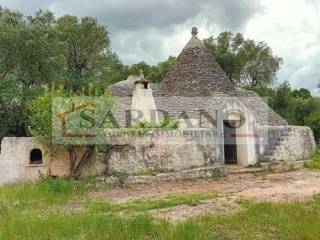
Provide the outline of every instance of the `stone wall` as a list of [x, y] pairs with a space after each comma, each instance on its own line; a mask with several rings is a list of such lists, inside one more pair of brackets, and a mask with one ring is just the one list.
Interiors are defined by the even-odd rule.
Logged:
[[259, 159], [266, 162], [277, 161], [285, 161], [308, 160], [312, 156], [315, 151], [316, 145], [314, 137], [312, 131], [309, 127], [301, 126], [292, 126], [274, 127], [268, 126], [268, 139], [267, 144], [261, 144], [258, 150]]
[[[50, 156], [42, 145], [36, 142], [33, 138], [29, 137], [4, 137], [1, 142], [0, 165], [0, 184], [23, 180], [33, 180], [37, 179], [42, 175], [47, 176], [49, 173], [56, 176], [64, 176], [68, 175], [69, 171], [68, 158], [67, 154], [64, 152], [57, 153], [55, 157]], [[30, 154], [33, 149], [40, 149], [42, 153], [42, 164], [30, 164]]]
[[288, 127], [286, 126], [260, 126], [258, 125], [255, 130], [255, 131], [259, 137], [256, 142], [256, 151], [257, 159], [262, 160], [262, 159], [268, 150], [271, 146], [275, 146], [279, 140], [280, 137], [286, 132]]
[[[102, 147], [102, 151], [96, 149], [91, 163], [84, 168], [81, 176], [100, 176], [105, 174], [107, 168], [109, 174], [118, 173], [125, 173], [131, 175], [139, 175], [185, 171], [203, 167], [211, 167], [215, 161], [216, 153], [215, 143], [211, 130], [205, 130], [195, 129], [193, 130], [176, 130], [158, 131], [143, 137], [139, 137], [127, 144]], [[28, 137], [5, 137], [1, 143], [0, 166], [0, 184], [17, 181], [30, 180], [36, 180], [42, 175], [65, 176], [69, 176], [69, 161], [67, 152], [61, 151], [53, 155], [49, 155], [44, 147], [32, 138]], [[43, 156], [43, 160], [42, 164], [30, 164], [30, 152], [35, 148], [40, 149]], [[81, 147], [78, 152], [79, 156], [81, 155]]]
[[[24, 137], [7, 137], [2, 139], [1, 145], [0, 164], [0, 183], [10, 182], [27, 178], [33, 178], [34, 174], [39, 174], [39, 172], [45, 174], [47, 170], [47, 166], [48, 160], [44, 153], [44, 149], [38, 144], [33, 141], [32, 138]], [[36, 148], [39, 149], [43, 152], [43, 164], [39, 165], [38, 164], [36, 169], [34, 164], [34, 166], [30, 166], [29, 158], [31, 150]]]
[[175, 172], [205, 166], [212, 165], [215, 161], [215, 144], [210, 130], [185, 130], [171, 130], [154, 132], [145, 137], [135, 138], [130, 144], [113, 146], [109, 151], [108, 157], [109, 161], [109, 174], [123, 172], [132, 175], [140, 175], [148, 173], [171, 172]]
[[[83, 176], [115, 175], [121, 173], [125, 173], [132, 176], [143, 175], [154, 175], [164, 173], [172, 173], [174, 177], [176, 173], [184, 173], [181, 175], [199, 176], [198, 172], [207, 172], [214, 168], [222, 166], [219, 160], [219, 144], [217, 144], [217, 133], [212, 129], [198, 129], [157, 130], [149, 131], [147, 135], [135, 138], [131, 138], [128, 142], [110, 146], [100, 146], [99, 150], [95, 151], [92, 162], [83, 170]], [[3, 139], [1, 143], [0, 166], [0, 184], [20, 180], [31, 180], [38, 179], [40, 175], [45, 175], [50, 174], [56, 176], [65, 176], [69, 174], [69, 163], [68, 154], [62, 151], [50, 157], [46, 152], [46, 149], [31, 138], [23, 137], [10, 137]], [[295, 162], [299, 160], [304, 160], [309, 159], [314, 152], [316, 146], [311, 128], [292, 126], [276, 127], [268, 126], [267, 129], [260, 128], [260, 135], [267, 134], [269, 140], [264, 143], [258, 142], [256, 146], [257, 159], [264, 162], [269, 162], [273, 163], [287, 161]], [[30, 164], [30, 153], [34, 148], [41, 149], [43, 156], [43, 160], [42, 164]], [[79, 148], [79, 155], [81, 155], [81, 148]]]
[[290, 125], [291, 129], [288, 135], [282, 139], [281, 144], [278, 146], [276, 148], [273, 155], [274, 160], [285, 160], [289, 161], [298, 160], [306, 160], [310, 158], [314, 152], [316, 146], [313, 134], [310, 128], [308, 127], [291, 126]]

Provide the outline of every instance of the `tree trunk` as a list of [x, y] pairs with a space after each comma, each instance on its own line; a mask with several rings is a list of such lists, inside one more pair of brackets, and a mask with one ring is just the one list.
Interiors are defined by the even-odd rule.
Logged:
[[76, 149], [75, 147], [71, 147], [67, 149], [69, 156], [69, 169], [70, 173], [69, 174], [70, 178], [75, 179], [76, 177], [76, 170], [77, 156]]
[[70, 178], [75, 179], [79, 179], [81, 175], [83, 168], [91, 161], [93, 153], [94, 147], [92, 146], [87, 146], [85, 151], [82, 155], [81, 158], [78, 158], [77, 149], [76, 147], [69, 147], [67, 150], [69, 155], [70, 167], [69, 165], [70, 173]]
[[75, 174], [76, 178], [79, 178], [81, 175], [82, 171], [85, 166], [89, 165], [89, 164], [92, 159], [93, 152], [94, 148], [93, 146], [87, 146], [86, 149], [78, 163], [75, 170]]

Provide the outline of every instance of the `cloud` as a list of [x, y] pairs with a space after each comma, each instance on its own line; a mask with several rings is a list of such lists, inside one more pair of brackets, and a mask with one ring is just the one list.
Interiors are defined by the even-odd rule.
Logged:
[[261, 2], [263, 11], [259, 13], [248, 22], [244, 31], [245, 35], [253, 39], [266, 42], [273, 50], [275, 54], [283, 58], [284, 63], [278, 75], [278, 82], [289, 81], [294, 88], [300, 88], [302, 87], [310, 89], [316, 95], [320, 95], [316, 87], [320, 77], [320, 70], [319, 66], [320, 58], [320, 30], [318, 27], [320, 16], [319, 2], [311, 0], [264, 0]]
[[0, 0], [0, 6], [9, 8], [12, 10], [17, 10], [23, 12], [24, 15], [31, 15], [33, 14], [40, 9], [49, 9], [50, 7], [51, 1], [49, 0], [33, 0], [29, 1], [15, 0]]
[[200, 38], [216, 35], [222, 31], [229, 30], [235, 32], [243, 32], [246, 37], [259, 41], [264, 41], [273, 49], [274, 53], [284, 59], [284, 64], [278, 75], [278, 82], [289, 81], [294, 88], [305, 87], [312, 89], [314, 94], [319, 94], [315, 88], [320, 77], [320, 71], [318, 65], [320, 58], [320, 47], [319, 43], [320, 31], [318, 24], [320, 17], [320, 4], [318, 0], [223, 0], [142, 0], [59, 0], [0, 0], [0, 5], [22, 11], [28, 16], [40, 8], [48, 9], [52, 11], [58, 16], [69, 14], [80, 16], [94, 16], [109, 29], [113, 47], [123, 61], [128, 64], [143, 61], [154, 63], [164, 60], [170, 55], [177, 55], [190, 38], [190, 30], [192, 26], [198, 26]]
[[249, 19], [259, 8], [259, 1], [251, 0], [226, 0], [222, 1], [218, 0], [200, 0], [196, 1], [192, 0], [137, 0], [133, 1], [127, 0], [98, 0], [94, 1], [84, 0], [58, 0], [54, 1], [46, 0], [31, 0], [27, 1], [19, 0], [1, 0], [0, 3], [5, 6], [21, 10], [28, 14], [31, 14], [40, 8], [47, 8], [59, 15], [68, 14], [75, 14], [79, 16], [89, 15], [97, 17], [98, 19], [112, 28], [119, 31], [128, 30], [132, 31], [143, 29], [158, 29], [166, 28], [184, 23], [188, 20], [195, 18], [200, 15], [203, 19], [211, 21], [218, 25], [233, 28], [238, 28]]
[[[177, 50], [170, 48], [170, 46], [176, 47], [175, 42], [182, 43], [178, 47], [179, 51], [190, 37], [189, 30], [194, 25], [207, 29], [223, 29], [240, 30], [242, 26], [246, 23], [259, 8], [259, 3], [254, 0], [237, 0], [239, 1], [227, 0], [223, 1], [217, 0], [200, 0], [196, 1], [192, 0], [137, 0], [133, 1], [129, 0], [110, 0], [106, 1], [102, 0], [93, 1], [85, 0], [70, 0], [66, 1], [58, 0], [54, 1], [46, 0], [31, 0], [27, 1], [17, 0], [0, 0], [0, 4], [12, 8], [21, 10], [27, 14], [31, 14], [40, 8], [45, 8], [51, 10], [58, 16], [66, 14], [73, 14], [79, 16], [94, 16], [110, 30], [113, 46], [125, 63], [131, 63], [143, 60], [154, 63], [167, 57], [167, 53], [176, 54]], [[169, 44], [170, 51], [166, 51]], [[186, 29], [189, 34], [184, 34]], [[167, 43], [171, 40], [171, 44]]]

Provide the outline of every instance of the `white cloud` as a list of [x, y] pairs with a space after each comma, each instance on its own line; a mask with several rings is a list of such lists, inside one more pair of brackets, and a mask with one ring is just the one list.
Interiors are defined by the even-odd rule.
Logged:
[[263, 11], [250, 20], [245, 28], [244, 33], [249, 37], [257, 40], [264, 41], [274, 50], [274, 53], [283, 58], [284, 63], [278, 75], [279, 82], [285, 81], [289, 81], [294, 88], [306, 87], [312, 90], [314, 94], [318, 94], [316, 88], [320, 75], [320, 68], [317, 66], [320, 59], [320, 44], [319, 40], [320, 32], [318, 25], [320, 17], [318, 5], [313, 1], [309, 0], [262, 0]]
[[95, 1], [85, 0], [0, 0], [0, 5], [14, 9], [19, 9], [28, 15], [33, 13], [40, 8], [45, 8], [51, 10], [58, 16], [68, 13], [80, 16], [94, 16], [110, 30], [112, 45], [123, 61], [128, 64], [144, 60], [149, 63], [155, 63], [165, 59], [170, 55], [177, 55], [186, 43], [190, 37], [190, 30], [192, 26], [198, 26], [200, 38], [216, 35], [222, 31], [228, 30], [242, 32], [249, 38], [259, 41], [265, 41], [273, 49], [274, 53], [284, 59], [284, 64], [279, 72], [279, 82], [287, 80], [295, 87], [306, 87], [317, 93], [315, 89], [320, 75], [318, 64], [320, 60], [320, 31], [318, 27], [320, 16], [320, 3], [316, 0], [228, 0], [221, 1], [217, 0], [134, 0], [99, 0]]

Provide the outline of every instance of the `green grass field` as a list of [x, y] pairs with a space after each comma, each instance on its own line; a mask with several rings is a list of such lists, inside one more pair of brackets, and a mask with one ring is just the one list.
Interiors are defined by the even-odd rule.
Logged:
[[[195, 205], [206, 199], [215, 199], [218, 194], [212, 193], [201, 195], [177, 195], [158, 200], [141, 200], [123, 204], [108, 203], [98, 199], [91, 200], [87, 197], [88, 185], [85, 181], [79, 182], [73, 182], [63, 179], [45, 179], [37, 183], [24, 183], [5, 186], [0, 189], [0, 239], [86, 239], [188, 239], [192, 240], [197, 239], [295, 239], [299, 240], [314, 239], [320, 239], [320, 197], [315, 197], [311, 200], [303, 203], [296, 202], [279, 204], [265, 203], [254, 203], [246, 201], [240, 202], [243, 208], [238, 212], [226, 215], [204, 216], [198, 218], [176, 223], [171, 223], [167, 221], [156, 219], [147, 214], [147, 210], [157, 209], [184, 204]], [[68, 207], [70, 202], [80, 202], [82, 207], [78, 212]]]
[[320, 170], [320, 145], [317, 145], [316, 151], [312, 159], [312, 162], [310, 164], [309, 163], [307, 167], [311, 168], [312, 169], [316, 169]]

